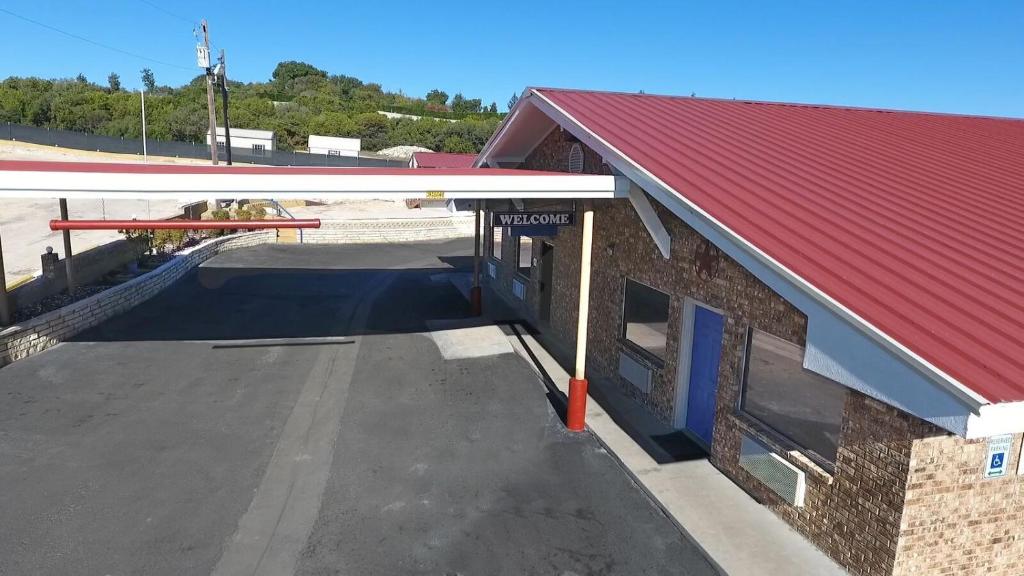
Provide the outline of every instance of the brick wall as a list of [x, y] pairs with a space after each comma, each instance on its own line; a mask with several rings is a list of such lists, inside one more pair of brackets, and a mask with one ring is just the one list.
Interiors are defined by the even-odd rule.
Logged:
[[1023, 435], [1015, 434], [1007, 476], [1000, 478], [982, 479], [988, 445], [987, 440], [967, 440], [933, 430], [927, 436], [914, 441], [909, 466], [909, 475], [894, 574], [901, 576], [924, 574], [984, 574], [988, 576], [1018, 576], [1024, 573], [1024, 476], [1016, 474]]
[[[971, 573], [984, 567], [996, 574], [1022, 574], [1020, 526], [1024, 493], [1018, 480], [979, 480], [985, 442], [969, 442], [943, 434], [935, 426], [851, 390], [847, 395], [835, 470], [824, 470], [785, 441], [737, 412], [745, 333], [748, 325], [804, 346], [806, 335], [806, 317], [729, 257], [721, 256], [717, 275], [706, 280], [694, 272], [695, 250], [705, 239], [657, 203], [653, 204], [672, 239], [671, 260], [664, 260], [628, 200], [594, 201], [595, 223], [588, 363], [590, 375], [613, 380], [667, 422], [672, 420], [684, 299], [689, 297], [724, 311], [726, 317], [711, 460], [717, 467], [847, 569], [862, 575]], [[671, 294], [666, 360], [647, 394], [617, 377], [624, 276]], [[575, 339], [581, 230], [577, 227], [562, 228], [556, 237], [541, 239], [555, 246], [555, 272], [551, 323], [543, 327], [571, 350]], [[739, 445], [742, 433], [755, 436], [808, 475], [805, 506], [792, 507], [738, 466]], [[522, 168], [565, 171], [572, 140], [556, 129], [525, 161]], [[514, 243], [506, 241], [496, 288], [507, 293], [515, 262]], [[536, 317], [537, 274], [532, 275], [528, 300], [519, 306], [531, 319]], [[982, 515], [987, 503], [1004, 497], [1008, 511], [992, 520]], [[586, 149], [585, 172], [601, 173], [601, 158]], [[1003, 556], [991, 557], [988, 550], [1005, 549]], [[527, 201], [527, 209], [541, 208]]]

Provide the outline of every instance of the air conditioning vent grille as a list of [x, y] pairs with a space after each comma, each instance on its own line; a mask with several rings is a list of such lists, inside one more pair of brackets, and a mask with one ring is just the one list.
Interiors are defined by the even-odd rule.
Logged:
[[526, 292], [526, 288], [525, 284], [517, 279], [513, 279], [512, 284], [512, 292], [517, 298], [521, 300], [525, 300]]
[[746, 435], [742, 436], [739, 461], [740, 467], [747, 471], [787, 502], [794, 506], [803, 507], [806, 489], [806, 483], [805, 473], [792, 464], [773, 452], [767, 447]]
[[650, 392], [652, 381], [652, 373], [651, 369], [634, 358], [631, 355], [624, 352], [620, 352], [619, 365], [619, 374], [626, 380], [635, 386], [645, 394]]

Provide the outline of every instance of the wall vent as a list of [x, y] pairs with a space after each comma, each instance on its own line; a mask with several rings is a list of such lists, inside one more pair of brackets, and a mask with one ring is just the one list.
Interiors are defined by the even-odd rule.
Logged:
[[650, 368], [637, 360], [632, 356], [624, 352], [620, 352], [619, 365], [619, 374], [626, 380], [635, 386], [644, 393], [649, 393], [652, 386], [652, 372]]
[[568, 159], [568, 169], [570, 173], [582, 173], [584, 169], [584, 156], [582, 148], [579, 143], [574, 143], [571, 147]]
[[742, 435], [739, 463], [741, 467], [763, 483], [784, 500], [794, 506], [803, 507], [806, 489], [806, 482], [805, 473], [758, 441], [746, 435]]
[[526, 288], [525, 284], [517, 279], [513, 279], [512, 284], [512, 291], [515, 296], [521, 300], [525, 300]]
[[489, 276], [493, 279], [497, 277], [497, 272], [496, 265], [492, 262], [488, 262], [487, 264], [488, 268], [488, 272]]

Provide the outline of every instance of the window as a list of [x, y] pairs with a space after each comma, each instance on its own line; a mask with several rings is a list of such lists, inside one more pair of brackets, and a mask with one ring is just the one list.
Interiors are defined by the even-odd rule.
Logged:
[[502, 244], [503, 228], [496, 226], [492, 226], [492, 234], [491, 251], [490, 255], [494, 260], [502, 260]]
[[627, 343], [661, 361], [665, 359], [670, 298], [668, 294], [626, 278], [625, 283], [622, 329], [622, 336]]
[[810, 453], [809, 455], [830, 464], [835, 463], [842, 420], [846, 390], [840, 384], [803, 368], [804, 348], [764, 332], [749, 329], [747, 341], [747, 358], [741, 400], [741, 410]]
[[265, 152], [265, 145], [261, 144], [253, 144], [252, 149], [253, 155], [258, 156], [263, 156]]
[[528, 277], [531, 275], [532, 265], [532, 259], [533, 239], [530, 237], [522, 236], [518, 238], [517, 263], [517, 270], [519, 274]]
[[329, 149], [327, 152], [327, 156], [341, 156], [341, 154], [340, 150]]

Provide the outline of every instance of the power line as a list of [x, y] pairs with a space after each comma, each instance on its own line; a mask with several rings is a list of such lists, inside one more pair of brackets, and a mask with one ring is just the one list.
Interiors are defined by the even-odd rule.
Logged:
[[197, 23], [195, 19], [191, 19], [171, 11], [165, 8], [147, 0], [138, 0], [142, 3], [167, 15], [195, 26]]
[[16, 18], [32, 24], [61, 34], [74, 39], [108, 50], [164, 66], [171, 67], [183, 70], [192, 71], [192, 68], [170, 63], [125, 50], [118, 48], [81, 36], [24, 16], [13, 12], [4, 8], [0, 8], [0, 12], [4, 13]]

